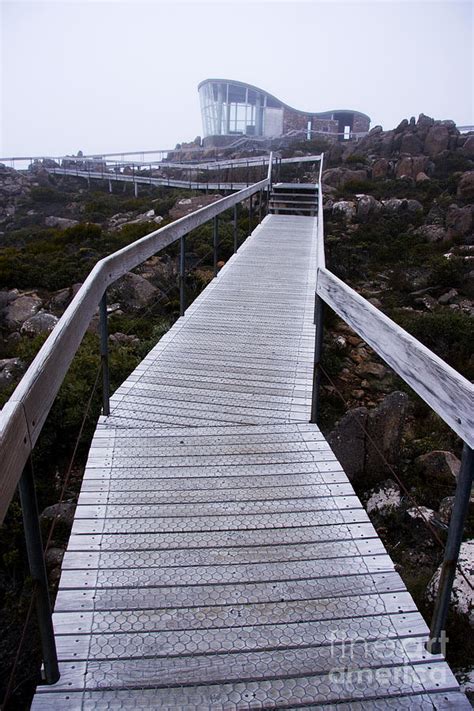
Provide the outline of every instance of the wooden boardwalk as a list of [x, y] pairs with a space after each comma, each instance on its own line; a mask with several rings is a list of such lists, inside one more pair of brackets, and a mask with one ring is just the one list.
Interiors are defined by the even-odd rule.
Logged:
[[32, 709], [225, 709], [314, 707], [345, 709], [470, 709], [442, 656], [430, 656], [423, 647], [428, 631], [342, 469], [318, 428], [309, 423], [313, 357], [316, 217], [268, 216], [219, 274], [112, 397], [110, 417], [101, 418], [92, 445], [56, 601], [54, 619], [62, 679], [53, 687], [38, 688]]

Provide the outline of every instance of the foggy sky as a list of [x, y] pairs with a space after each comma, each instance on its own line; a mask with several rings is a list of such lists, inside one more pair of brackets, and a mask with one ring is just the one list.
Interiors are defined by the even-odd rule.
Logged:
[[259, 86], [295, 108], [311, 111], [350, 108], [369, 114], [374, 124], [392, 128], [402, 119], [422, 112], [440, 119], [453, 119], [459, 124], [474, 124], [473, 75], [473, 3], [455, 0], [345, 2], [317, 0], [274, 2], [155, 2], [137, 0], [100, 2], [1, 0], [1, 109], [0, 156], [122, 151], [168, 148], [202, 134], [197, 83], [208, 77], [236, 79]]

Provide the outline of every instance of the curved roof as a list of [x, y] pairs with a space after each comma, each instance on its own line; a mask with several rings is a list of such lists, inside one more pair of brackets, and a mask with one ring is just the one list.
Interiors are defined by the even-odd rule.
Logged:
[[209, 78], [200, 82], [198, 86], [198, 91], [204, 84], [216, 82], [232, 84], [250, 89], [266, 95], [286, 108], [297, 113], [304, 114], [310, 114], [316, 116], [322, 116], [327, 117], [327, 115], [335, 113], [352, 113], [357, 114], [366, 118], [370, 121], [370, 117], [362, 112], [351, 109], [340, 109], [328, 110], [320, 112], [308, 111], [297, 109], [285, 103], [269, 92], [258, 87], [247, 83], [235, 80], [222, 78]]

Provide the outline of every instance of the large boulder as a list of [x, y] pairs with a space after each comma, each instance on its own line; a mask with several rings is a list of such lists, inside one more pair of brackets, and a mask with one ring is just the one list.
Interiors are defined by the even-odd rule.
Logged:
[[401, 153], [406, 153], [412, 155], [417, 155], [421, 153], [423, 149], [423, 145], [421, 141], [416, 134], [412, 133], [405, 133], [402, 138], [401, 143], [400, 149]]
[[460, 469], [460, 461], [452, 452], [441, 450], [435, 450], [420, 456], [414, 462], [420, 469], [427, 481], [439, 482], [441, 478], [449, 484], [456, 480]]
[[378, 158], [372, 166], [372, 179], [381, 178], [385, 178], [388, 174], [390, 167], [389, 161], [385, 158]]
[[0, 388], [6, 387], [15, 381], [16, 377], [24, 371], [25, 365], [20, 358], [8, 358], [6, 359], [0, 359]]
[[445, 125], [436, 124], [430, 128], [426, 137], [424, 145], [424, 153], [431, 157], [435, 157], [448, 148], [449, 142], [449, 128]]
[[41, 310], [23, 323], [20, 329], [21, 333], [31, 336], [35, 336], [42, 333], [50, 333], [57, 323], [59, 319], [54, 315], [45, 311]]
[[462, 152], [466, 157], [470, 158], [474, 158], [474, 135], [469, 135], [466, 139], [462, 147]]
[[421, 173], [427, 170], [430, 163], [429, 157], [423, 156], [402, 156], [397, 163], [395, 169], [395, 174], [397, 178], [410, 178], [414, 179]]
[[395, 213], [409, 212], [412, 213], [423, 212], [423, 207], [419, 201], [412, 199], [405, 199], [391, 198], [389, 199], [382, 200], [383, 207], [386, 212]]
[[439, 242], [447, 241], [448, 239], [447, 233], [443, 226], [436, 224], [427, 224], [421, 226], [415, 230], [414, 234], [418, 235], [424, 239], [425, 241], [434, 243]]
[[446, 226], [448, 239], [454, 239], [460, 237], [464, 237], [470, 234], [474, 231], [474, 207], [470, 205], [462, 207], [453, 204], [449, 206], [446, 216]]
[[358, 202], [357, 203], [357, 216], [360, 221], [366, 221], [370, 215], [375, 214], [381, 211], [382, 207], [380, 202], [376, 200], [373, 196], [369, 195], [357, 195]]
[[50, 506], [44, 509], [40, 516], [41, 521], [51, 522], [55, 520], [60, 523], [68, 527], [72, 526], [74, 519], [74, 515], [76, 506], [73, 502], [65, 501]]
[[[461, 546], [456, 573], [451, 596], [451, 606], [457, 612], [468, 616], [471, 626], [474, 626], [474, 540], [469, 540], [462, 543]], [[434, 600], [437, 592], [441, 573], [441, 565], [432, 578], [428, 585], [427, 592], [427, 596], [429, 600]]]
[[159, 290], [155, 287], [146, 279], [134, 273], [127, 273], [110, 288], [110, 300], [113, 302], [117, 301], [122, 305], [131, 309], [139, 309], [147, 306], [159, 295]]
[[54, 216], [49, 216], [45, 218], [45, 225], [48, 227], [53, 227], [61, 229], [65, 229], [73, 227], [80, 223], [76, 220]]
[[364, 474], [365, 447], [365, 431], [368, 415], [368, 410], [364, 407], [360, 407], [351, 410], [344, 415], [333, 430], [328, 437], [328, 441], [335, 455], [341, 464], [349, 479], [354, 479]]
[[457, 190], [457, 197], [468, 202], [474, 202], [474, 170], [463, 173], [459, 182]]
[[347, 168], [337, 167], [339, 168], [334, 168], [323, 171], [322, 182], [327, 185], [338, 188], [343, 187], [347, 182], [365, 180], [367, 177], [367, 172], [365, 169], [353, 170]]
[[9, 303], [4, 310], [3, 314], [6, 326], [12, 330], [16, 330], [28, 319], [35, 315], [40, 309], [42, 305], [42, 301], [37, 294], [34, 293], [30, 294], [23, 294]]
[[355, 203], [351, 201], [342, 200], [334, 203], [332, 211], [334, 215], [342, 215], [344, 220], [347, 222], [351, 222], [356, 215], [357, 209]]
[[404, 392], [396, 391], [387, 396], [376, 408], [370, 411], [367, 420], [367, 428], [368, 434], [366, 446], [365, 467], [366, 474], [377, 475], [387, 470], [387, 464], [396, 467], [399, 461], [403, 432], [409, 405], [409, 398]]
[[401, 503], [401, 494], [398, 486], [393, 480], [389, 479], [373, 489], [369, 492], [369, 497], [366, 503], [366, 508], [368, 513], [376, 513], [382, 515], [390, 514], [400, 507]]

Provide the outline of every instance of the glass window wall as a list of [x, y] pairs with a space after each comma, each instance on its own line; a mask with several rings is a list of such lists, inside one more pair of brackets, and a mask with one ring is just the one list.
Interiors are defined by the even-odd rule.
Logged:
[[205, 82], [199, 89], [203, 122], [204, 136], [219, 135], [264, 135], [264, 124], [265, 108], [267, 104], [267, 95], [250, 88], [228, 82]]

